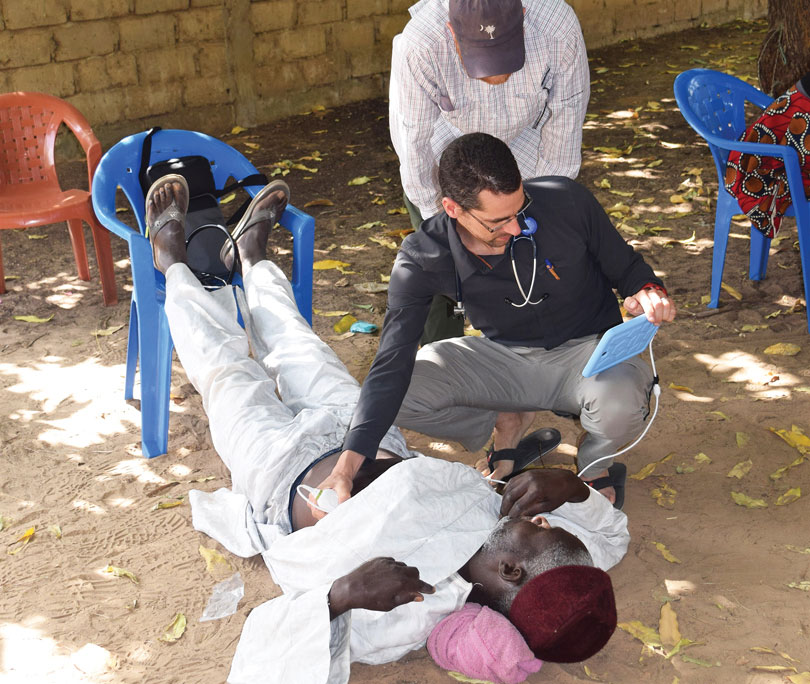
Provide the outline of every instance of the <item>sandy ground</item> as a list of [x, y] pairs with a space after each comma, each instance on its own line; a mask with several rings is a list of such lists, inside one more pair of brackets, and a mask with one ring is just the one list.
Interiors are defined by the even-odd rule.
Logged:
[[[709, 66], [751, 78], [763, 25], [737, 24], [622, 45], [592, 53], [593, 95], [585, 134], [582, 179], [614, 213], [617, 223], [667, 282], [682, 314], [660, 333], [654, 346], [663, 390], [660, 413], [648, 437], [626, 458], [632, 478], [626, 501], [632, 539], [628, 555], [613, 572], [620, 622], [638, 621], [657, 630], [662, 605], [668, 602], [678, 616], [681, 636], [695, 642], [668, 659], [620, 629], [604, 650], [584, 665], [546, 665], [530, 682], [782, 682], [786, 676], [810, 670], [810, 592], [810, 535], [807, 530], [810, 483], [800, 450], [773, 432], [792, 427], [810, 433], [810, 355], [794, 225], [772, 249], [767, 280], [757, 285], [747, 280], [747, 229], [743, 221], [733, 227], [725, 280], [742, 298], [723, 293], [720, 310], [707, 313], [700, 299], [708, 293], [716, 177], [707, 150], [682, 121], [671, 96], [672, 75], [692, 66]], [[91, 283], [78, 281], [63, 225], [2, 234], [8, 292], [0, 297], [0, 577], [0, 682], [224, 682], [246, 614], [278, 593], [261, 561], [226, 556], [230, 566], [210, 574], [198, 548], [219, 546], [192, 529], [186, 495], [193, 486], [209, 490], [229, 485], [228, 473], [213, 450], [200, 400], [175, 362], [168, 455], [149, 461], [140, 455], [138, 405], [122, 399], [130, 282], [125, 246], [114, 238], [120, 304], [103, 308], [94, 263]], [[336, 204], [311, 208], [318, 221], [317, 257], [349, 261], [357, 274], [317, 273], [314, 306], [323, 311], [346, 310], [379, 324], [385, 295], [360, 294], [350, 286], [388, 272], [394, 252], [353, 228], [369, 220], [386, 220], [388, 230], [407, 228], [407, 217], [386, 213], [400, 204], [395, 158], [387, 145], [384, 102], [379, 101], [301, 117], [229, 138], [268, 172], [282, 158], [320, 157], [320, 172], [291, 171], [295, 205], [329, 197]], [[388, 667], [354, 667], [351, 682], [452, 682], [423, 649]], [[316, 316], [315, 327], [359, 378], [364, 375], [376, 347], [376, 337], [337, 338], [332, 317]], [[237, 613], [223, 621], [198, 622], [214, 584], [238, 570], [247, 587]], [[570, 421], [544, 416], [537, 421], [558, 426], [565, 437], [555, 461], [570, 464], [577, 432]], [[409, 434], [412, 446], [434, 455], [471, 461], [477, 456]], [[188, 628], [175, 644], [158, 639], [178, 611], [187, 616]], [[777, 342], [800, 346], [796, 356], [775, 356], [764, 351]], [[733, 492], [762, 500], [766, 507], [750, 509], [734, 503]], [[376, 177], [367, 187], [347, 187], [345, 179], [365, 174]], [[289, 258], [289, 245], [281, 235], [273, 251], [282, 262]], [[13, 316], [54, 314], [49, 323], [26, 323]], [[137, 581], [103, 572], [109, 564], [132, 572]], [[799, 499], [780, 506], [780, 497], [798, 487]], [[82, 165], [65, 165], [66, 172], [80, 179]], [[750, 469], [737, 479], [729, 473], [739, 463]], [[27, 544], [13, 543], [32, 528], [36, 531]], [[176, 507], [155, 510], [156, 503], [174, 503]]]

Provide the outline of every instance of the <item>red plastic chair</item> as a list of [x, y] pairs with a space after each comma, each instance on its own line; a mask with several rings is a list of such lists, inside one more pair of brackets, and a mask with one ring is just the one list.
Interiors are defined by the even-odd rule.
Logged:
[[[90, 279], [82, 222], [86, 222], [92, 229], [105, 306], [118, 303], [109, 232], [99, 223], [93, 211], [90, 192], [77, 189], [61, 190], [54, 165], [54, 143], [60, 124], [64, 122], [78, 139], [86, 155], [90, 184], [101, 155], [101, 146], [87, 121], [75, 107], [59, 98], [39, 93], [14, 92], [0, 95], [0, 229], [16, 229], [67, 221], [79, 278], [86, 281]], [[2, 252], [0, 248], [0, 294], [5, 292]]]

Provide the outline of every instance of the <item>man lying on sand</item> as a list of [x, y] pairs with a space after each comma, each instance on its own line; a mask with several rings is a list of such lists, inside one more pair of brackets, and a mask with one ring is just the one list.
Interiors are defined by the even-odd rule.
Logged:
[[[318, 485], [338, 459], [360, 388], [334, 353], [300, 317], [286, 276], [265, 257], [268, 233], [287, 204], [289, 188], [277, 180], [260, 191], [233, 232], [242, 266], [244, 292], [230, 286], [207, 292], [187, 267], [183, 227], [189, 192], [182, 176], [172, 175], [155, 182], [147, 196], [147, 216], [156, 267], [166, 275], [166, 311], [176, 349], [187, 374], [203, 398], [215, 448], [232, 473], [232, 488], [210, 493], [192, 492], [193, 525], [244, 558], [261, 553], [283, 595], [256, 607], [246, 621], [228, 682], [347, 683], [351, 661], [384, 664], [423, 646], [434, 625], [472, 600], [508, 615], [538, 658], [568, 662], [585, 660], [603, 647], [617, 625], [613, 589], [605, 571], [622, 559], [629, 541], [626, 516], [567, 470], [535, 470], [512, 477], [501, 496], [472, 467], [410, 453], [396, 427], [388, 430], [375, 460], [367, 459], [354, 483], [353, 496], [316, 523], [304, 496], [295, 496], [299, 485]], [[247, 332], [236, 323], [239, 298]], [[234, 258], [229, 245], [222, 251], [225, 262]]]

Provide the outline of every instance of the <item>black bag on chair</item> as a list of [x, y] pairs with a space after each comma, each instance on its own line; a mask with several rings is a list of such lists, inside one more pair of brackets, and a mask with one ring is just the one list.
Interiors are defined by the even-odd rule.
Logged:
[[188, 265], [204, 285], [214, 287], [231, 282], [238, 265], [238, 252], [232, 268], [228, 270], [220, 259], [220, 252], [225, 241], [231, 239], [226, 226], [237, 223], [251, 202], [249, 197], [226, 223], [217, 199], [239, 188], [252, 185], [267, 184], [267, 178], [262, 174], [252, 174], [221, 189], [217, 189], [209, 161], [205, 156], [193, 155], [159, 161], [149, 165], [152, 137], [161, 127], [154, 127], [147, 132], [143, 142], [139, 178], [144, 196], [155, 181], [168, 174], [179, 174], [185, 178], [189, 187], [189, 203], [185, 227]]

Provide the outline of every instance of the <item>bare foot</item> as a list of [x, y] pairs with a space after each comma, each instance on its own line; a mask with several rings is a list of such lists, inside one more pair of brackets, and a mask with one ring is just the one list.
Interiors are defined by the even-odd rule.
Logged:
[[169, 181], [162, 185], [150, 195], [146, 207], [146, 219], [156, 267], [163, 273], [173, 264], [186, 262], [186, 253], [184, 227], [185, 211], [179, 207], [187, 208], [188, 198], [183, 196], [188, 191], [178, 182]]
[[[503, 449], [512, 449], [516, 447], [526, 431], [533, 421], [535, 416], [535, 412], [503, 412], [498, 414], [493, 433], [493, 449], [497, 451]], [[501, 480], [512, 473], [514, 469], [514, 461], [505, 459], [497, 462], [490, 476], [494, 479]]]
[[237, 245], [243, 266], [247, 269], [259, 262], [266, 259], [266, 247], [269, 233], [277, 221], [278, 217], [282, 215], [287, 204], [287, 197], [283, 191], [279, 190], [267, 195], [257, 206], [257, 211], [269, 211], [269, 218], [259, 221], [248, 228], [237, 241]]
[[[266, 247], [269, 233], [285, 209], [288, 201], [289, 193], [287, 186], [279, 181], [275, 181], [264, 189], [265, 196], [259, 195], [249, 207], [245, 216], [234, 231], [237, 246], [244, 273], [257, 263], [266, 259]], [[220, 257], [227, 269], [231, 269], [233, 262], [233, 253], [229, 240], [223, 248]], [[275, 184], [281, 188], [267, 192]]]
[[[611, 503], [615, 503], [616, 499], [616, 493], [614, 487], [610, 486], [597, 490], [600, 494], [606, 497]], [[587, 482], [591, 482], [599, 478], [609, 476], [608, 470], [604, 470], [596, 474], [581, 478]]]

